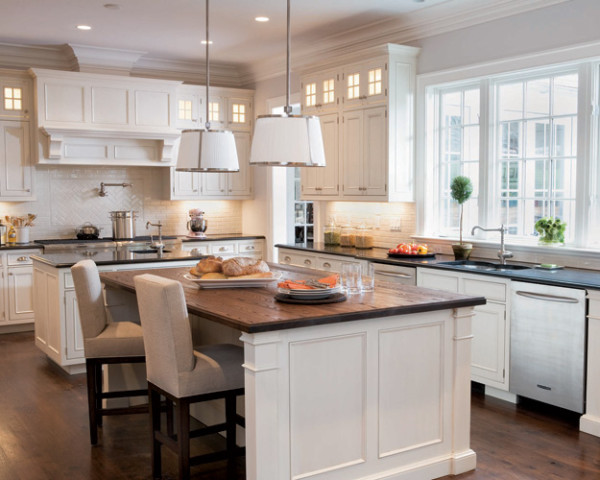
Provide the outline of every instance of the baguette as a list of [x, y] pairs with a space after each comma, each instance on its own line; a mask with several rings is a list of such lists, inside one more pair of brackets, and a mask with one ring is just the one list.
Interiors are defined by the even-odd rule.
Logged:
[[265, 273], [270, 272], [268, 265], [263, 261], [258, 259], [246, 257], [235, 257], [222, 262], [222, 272], [228, 277], [236, 277], [258, 273]]

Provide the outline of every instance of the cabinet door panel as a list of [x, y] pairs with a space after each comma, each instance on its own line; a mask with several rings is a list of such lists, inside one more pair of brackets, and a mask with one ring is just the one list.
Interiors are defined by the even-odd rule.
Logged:
[[170, 96], [168, 92], [150, 91], [143, 91], [139, 90], [134, 92], [135, 104], [135, 126], [159, 126], [166, 127], [170, 126], [170, 117], [169, 113], [170, 103]]
[[94, 124], [126, 125], [129, 123], [128, 108], [128, 90], [125, 88], [95, 87], [91, 87], [91, 122]]
[[227, 196], [227, 175], [231, 174], [215, 173], [202, 173], [200, 174], [202, 189], [202, 196]]
[[326, 162], [326, 166], [321, 168], [311, 168], [303, 170], [315, 170], [316, 172], [318, 192], [321, 195], [338, 195], [339, 175], [338, 169], [339, 167], [339, 159], [338, 150], [339, 146], [338, 125], [338, 113], [320, 116]]
[[489, 302], [485, 305], [475, 307], [472, 322], [472, 330], [474, 337], [472, 343], [472, 376], [475, 381], [482, 381], [491, 380], [500, 384], [504, 382], [505, 355], [505, 338], [506, 322], [505, 317], [506, 307], [502, 304]]
[[192, 172], [178, 172], [173, 169], [172, 176], [173, 198], [197, 198], [200, 194], [200, 178], [198, 173]]
[[19, 268], [10, 268], [8, 272], [9, 283], [8, 287], [9, 297], [9, 321], [18, 323], [24, 321], [29, 321], [33, 320], [34, 313], [33, 306], [33, 273], [31, 267], [21, 267]]
[[362, 168], [363, 146], [363, 118], [362, 111], [352, 111], [344, 114], [343, 119], [343, 156], [344, 160], [343, 169], [343, 195], [362, 195]]
[[246, 196], [251, 194], [252, 181], [251, 177], [252, 171], [249, 165], [250, 139], [250, 133], [236, 133], [234, 134], [239, 164], [239, 173], [222, 174], [228, 182], [228, 195], [237, 196]]
[[368, 195], [385, 195], [387, 183], [387, 165], [388, 161], [387, 148], [387, 116], [385, 107], [379, 107], [365, 110], [363, 115], [364, 131], [364, 156], [362, 166], [362, 174], [363, 180], [362, 185], [364, 193]]
[[436, 271], [422, 268], [417, 269], [417, 285], [422, 287], [429, 288], [457, 293], [459, 292], [459, 279], [458, 275], [447, 273], [443, 274]]
[[31, 196], [31, 182], [30, 141], [29, 122], [7, 121], [0, 121], [0, 165], [1, 169], [0, 190], [0, 196], [11, 197], [26, 197]]
[[85, 94], [85, 87], [81, 85], [70, 85], [66, 83], [45, 83], [44, 88], [45, 100], [43, 113], [46, 121], [50, 121], [76, 123], [83, 123], [86, 121], [84, 104]]
[[67, 338], [66, 353], [67, 360], [68, 359], [84, 358], [84, 351], [83, 336], [79, 316], [77, 301], [75, 291], [65, 291], [65, 314]]

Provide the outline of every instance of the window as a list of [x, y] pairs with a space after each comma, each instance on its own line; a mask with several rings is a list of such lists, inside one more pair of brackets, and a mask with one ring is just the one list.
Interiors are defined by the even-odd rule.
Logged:
[[179, 100], [178, 105], [178, 119], [183, 120], [192, 120], [192, 100]]
[[4, 110], [22, 110], [22, 89], [17, 87], [4, 87]]
[[316, 104], [316, 83], [311, 83], [306, 85], [305, 94], [305, 105], [306, 107], [315, 106]]
[[244, 123], [246, 122], [245, 111], [245, 105], [243, 104], [235, 104], [235, 102], [232, 106], [232, 122], [235, 123]]
[[220, 106], [218, 102], [209, 102], [209, 121], [221, 122], [220, 115]]
[[[598, 193], [600, 174], [597, 167], [599, 153], [586, 146], [586, 151], [578, 151], [578, 139], [584, 128], [593, 139], [589, 145], [598, 145], [600, 130], [590, 112], [580, 112], [578, 108], [584, 98], [600, 98], [599, 75], [590, 74], [586, 82], [580, 83], [582, 72], [592, 72], [592, 63], [578, 64], [511, 73], [446, 85], [433, 85], [426, 88], [428, 141], [427, 146], [428, 165], [424, 187], [426, 207], [424, 214], [423, 234], [458, 237], [459, 207], [450, 197], [449, 184], [456, 175], [467, 175], [474, 184], [474, 193], [465, 205], [463, 235], [468, 236], [473, 225], [495, 228], [505, 224], [510, 240], [537, 243], [536, 221], [545, 216], [557, 217], [567, 223], [566, 242], [580, 246], [598, 244], [594, 232], [600, 232], [592, 215], [600, 210]], [[580, 84], [593, 86], [594, 91], [582, 91]], [[580, 172], [581, 165], [585, 165], [584, 172]], [[600, 74], [600, 65], [594, 65]]]
[[382, 68], [376, 68], [378, 69], [369, 70], [368, 75], [368, 92], [369, 96], [382, 94]]
[[360, 74], [358, 73], [348, 75], [347, 86], [347, 91], [348, 99], [354, 99], [359, 98], [360, 92]]
[[323, 81], [323, 103], [326, 104], [333, 103], [335, 100], [335, 84], [334, 79], [328, 79]]

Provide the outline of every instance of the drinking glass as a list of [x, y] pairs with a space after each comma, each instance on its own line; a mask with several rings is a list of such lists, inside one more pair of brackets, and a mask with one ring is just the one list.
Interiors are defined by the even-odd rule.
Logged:
[[370, 262], [361, 265], [361, 288], [362, 292], [370, 292], [374, 291], [375, 275], [374, 264]]
[[360, 293], [362, 285], [361, 278], [361, 265], [358, 263], [342, 263], [342, 284], [347, 294], [351, 295]]

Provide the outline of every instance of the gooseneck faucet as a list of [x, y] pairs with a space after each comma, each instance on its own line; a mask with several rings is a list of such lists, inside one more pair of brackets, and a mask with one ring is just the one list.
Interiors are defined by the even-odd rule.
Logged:
[[158, 236], [159, 234], [158, 242], [154, 242], [151, 234], [151, 248], [153, 248], [157, 250], [162, 253], [162, 251], [164, 247], [164, 245], [162, 241], [162, 224], [160, 220], [159, 219], [158, 223], [151, 223], [149, 220], [146, 224], [146, 229], [149, 229], [150, 226], [154, 226], [158, 228]]
[[484, 228], [477, 225], [472, 228], [471, 235], [474, 235], [477, 229], [488, 232], [493, 231], [499, 231], [501, 235], [500, 248], [497, 254], [499, 258], [502, 265], [506, 264], [506, 258], [512, 258], [513, 256], [512, 252], [506, 250], [504, 242], [504, 235], [507, 230], [503, 224], [498, 228]]

